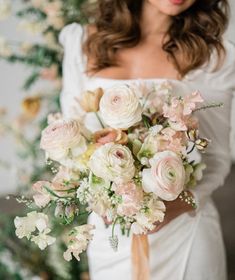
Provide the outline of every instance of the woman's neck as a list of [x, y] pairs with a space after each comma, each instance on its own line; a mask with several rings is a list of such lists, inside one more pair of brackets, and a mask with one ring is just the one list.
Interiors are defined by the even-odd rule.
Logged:
[[153, 36], [164, 36], [167, 32], [170, 26], [171, 22], [171, 17], [160, 12], [157, 8], [147, 1], [143, 1], [142, 13], [141, 16], [140, 23], [142, 35], [143, 40]]

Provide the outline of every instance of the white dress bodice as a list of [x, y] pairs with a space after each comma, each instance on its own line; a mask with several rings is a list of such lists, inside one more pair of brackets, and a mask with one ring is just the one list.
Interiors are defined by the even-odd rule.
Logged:
[[[224, 107], [198, 112], [201, 136], [213, 140], [203, 157], [203, 160], [207, 166], [204, 177], [192, 191], [197, 201], [197, 214], [194, 218], [185, 213], [177, 218], [158, 232], [150, 237], [151, 252], [151, 273], [152, 279], [165, 280], [177, 279], [196, 280], [225, 280], [223, 272], [210, 271], [210, 277], [200, 278], [195, 275], [187, 278], [194, 270], [200, 268], [204, 274], [199, 261], [197, 268], [197, 261], [189, 262], [195, 257], [202, 257], [194, 246], [204, 246], [201, 250], [204, 256], [208, 255], [209, 247], [213, 245], [213, 240], [217, 240], [218, 248], [218, 254], [222, 255], [222, 260], [215, 259], [216, 254], [208, 256], [214, 265], [224, 266], [223, 248], [217, 213], [210, 199], [211, 193], [217, 188], [222, 185], [230, 169], [231, 155], [230, 149], [231, 109], [232, 99], [235, 88], [235, 47], [229, 41], [224, 41], [226, 56], [222, 66], [218, 71], [213, 71], [216, 64], [216, 55], [212, 54], [210, 63], [196, 70], [192, 71], [181, 80], [152, 78], [148, 79], [141, 79], [121, 80], [97, 77], [90, 77], [85, 73], [86, 59], [82, 52], [82, 43], [86, 36], [84, 28], [76, 22], [65, 27], [60, 34], [60, 41], [64, 48], [63, 75], [63, 89], [61, 93], [61, 103], [62, 111], [65, 117], [71, 117], [84, 114], [76, 101], [85, 90], [93, 90], [99, 87], [106, 88], [118, 83], [145, 83], [149, 87], [153, 83], [161, 83], [167, 80], [178, 94], [188, 94], [198, 89], [207, 103], [222, 102]], [[89, 250], [89, 257], [91, 276], [93, 280], [120, 279], [130, 279], [129, 276], [123, 276], [129, 273], [130, 262], [129, 264], [130, 241], [121, 236], [120, 249], [114, 256], [107, 241], [109, 232], [105, 227], [101, 219], [94, 215], [91, 218], [91, 222], [96, 224], [97, 232]], [[85, 116], [84, 121], [87, 127], [93, 131], [100, 128], [96, 117], [91, 113]], [[216, 236], [209, 236], [207, 245], [202, 243], [208, 236], [203, 235], [205, 231], [210, 232], [215, 225]], [[170, 277], [172, 270], [177, 268], [174, 277]], [[202, 238], [200, 243], [195, 242], [195, 238]], [[173, 255], [173, 262], [169, 257]], [[113, 270], [117, 271], [116, 277]], [[218, 222], [213, 225], [214, 220]], [[178, 255], [178, 259], [174, 254]]]

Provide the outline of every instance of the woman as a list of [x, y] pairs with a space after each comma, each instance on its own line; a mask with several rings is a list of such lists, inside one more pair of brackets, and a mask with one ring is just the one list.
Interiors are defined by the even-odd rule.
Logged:
[[[183, 94], [199, 89], [207, 102], [224, 102], [223, 108], [198, 113], [202, 134], [213, 141], [203, 159], [207, 166], [203, 179], [191, 193], [197, 203], [196, 211], [179, 199], [173, 202], [168, 202], [165, 222], [156, 226], [155, 230], [149, 235], [150, 249], [150, 261], [151, 279], [166, 280], [226, 280], [226, 270], [224, 249], [218, 215], [214, 205], [210, 198], [211, 193], [219, 186], [223, 184], [225, 178], [229, 171], [230, 163], [229, 135], [230, 131], [230, 117], [232, 93], [235, 89], [235, 50], [232, 44], [222, 39], [227, 22], [227, 15], [228, 5], [226, 0], [100, 0], [95, 24], [84, 27], [75, 23], [64, 28], [60, 35], [60, 41], [65, 48], [64, 65], [64, 76], [63, 91], [61, 95], [61, 103], [64, 115], [70, 117], [81, 114], [81, 109], [76, 101], [84, 90], [100, 87], [109, 87], [118, 83], [143, 83], [148, 86], [153, 83], [161, 83], [167, 79], [175, 90]], [[91, 280], [126, 279], [131, 279], [131, 239], [119, 235], [119, 247], [118, 252], [113, 252], [108, 243], [110, 229], [106, 227], [104, 221], [94, 214], [90, 218], [90, 222], [96, 225], [95, 235], [88, 252]], [[86, 116], [84, 120], [91, 130], [96, 130], [98, 126], [95, 118], [92, 114]]]

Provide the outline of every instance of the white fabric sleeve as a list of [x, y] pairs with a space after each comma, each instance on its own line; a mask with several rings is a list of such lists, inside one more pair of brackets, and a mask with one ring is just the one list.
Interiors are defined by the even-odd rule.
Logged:
[[84, 113], [81, 108], [77, 100], [81, 94], [83, 89], [83, 81], [82, 50], [82, 36], [83, 32], [81, 24], [73, 23], [68, 25], [63, 28], [59, 35], [59, 41], [64, 49], [63, 65], [62, 70], [63, 75], [62, 82], [62, 89], [60, 97], [60, 101], [62, 113], [64, 117], [69, 118], [78, 117], [80, 118]]
[[[202, 161], [208, 166], [204, 171], [202, 180], [198, 184], [192, 191], [196, 201], [197, 207], [197, 211], [199, 211], [213, 191], [224, 184], [226, 178], [229, 173], [231, 164], [231, 145], [230, 141], [231, 125], [231, 106], [233, 95], [235, 91], [235, 49], [234, 45], [226, 43], [227, 53], [226, 62], [221, 71], [217, 75], [218, 77], [213, 78], [215, 85], [222, 86], [220, 94], [218, 96], [212, 95], [211, 99], [215, 97], [215, 101], [220, 101], [220, 96], [225, 95], [223, 107], [216, 109], [210, 109], [200, 113], [199, 120], [201, 129], [202, 129], [204, 136], [208, 137], [212, 141], [207, 149], [205, 154], [202, 155]], [[206, 101], [210, 102], [213, 100], [208, 100]]]

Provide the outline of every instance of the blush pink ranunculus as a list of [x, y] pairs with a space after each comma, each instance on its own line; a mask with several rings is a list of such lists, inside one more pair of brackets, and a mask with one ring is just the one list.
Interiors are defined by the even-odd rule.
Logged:
[[185, 181], [185, 171], [183, 163], [181, 158], [175, 153], [171, 151], [163, 151], [165, 152], [156, 153], [154, 157], [150, 159], [151, 168], [147, 168], [142, 171], [142, 180], [143, 188], [145, 192], [153, 192], [159, 197], [164, 200], [169, 201], [175, 200], [184, 189]]
[[120, 195], [122, 198], [122, 202], [118, 205], [117, 212], [120, 215], [131, 216], [137, 213], [139, 210], [141, 206], [141, 202], [143, 198], [143, 192], [142, 188], [136, 185], [133, 181], [126, 182], [128, 183], [113, 184], [113, 190], [114, 188], [116, 194]]

